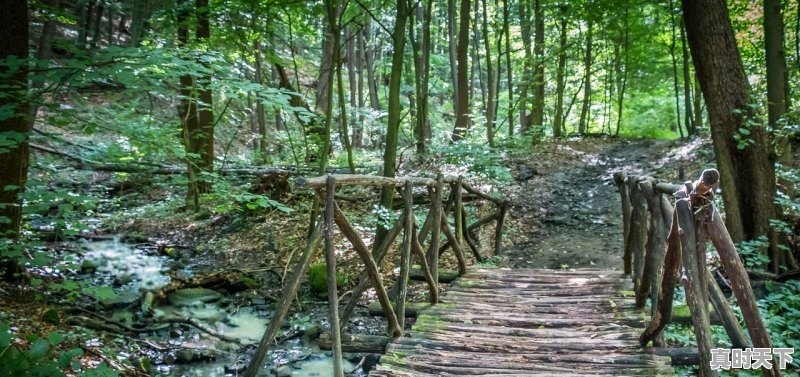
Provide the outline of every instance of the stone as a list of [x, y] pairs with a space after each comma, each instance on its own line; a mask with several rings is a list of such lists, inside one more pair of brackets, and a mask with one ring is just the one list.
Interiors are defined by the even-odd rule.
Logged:
[[292, 370], [289, 366], [285, 365], [282, 366], [277, 368], [273, 370], [273, 374], [277, 377], [291, 377], [292, 375]]

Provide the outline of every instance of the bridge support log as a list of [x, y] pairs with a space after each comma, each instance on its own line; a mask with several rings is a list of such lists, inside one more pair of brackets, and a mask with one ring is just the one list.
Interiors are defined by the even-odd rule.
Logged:
[[647, 282], [643, 282], [646, 260], [647, 222], [645, 202], [642, 194], [638, 187], [638, 180], [629, 176], [627, 184], [631, 203], [631, 218], [628, 238], [626, 239], [625, 252], [632, 254], [632, 268], [634, 287], [634, 291], [637, 292], [637, 307], [641, 308], [644, 307], [645, 301], [638, 292], [647, 292], [639, 287]]
[[[386, 336], [366, 335], [346, 334], [342, 334], [341, 339], [341, 347], [343, 352], [362, 353], [384, 353], [387, 345], [391, 340], [393, 338]], [[330, 333], [323, 333], [318, 340], [318, 344], [321, 349], [326, 350], [332, 349], [332, 338]]]
[[334, 194], [335, 180], [332, 176], [328, 176], [326, 184], [324, 219], [325, 256], [327, 279], [327, 287], [329, 310], [329, 320], [331, 327], [332, 339], [331, 339], [333, 354], [333, 369], [334, 377], [344, 377], [342, 358], [341, 336], [338, 307], [338, 289], [336, 279], [337, 274], [335, 249], [333, 240], [334, 228], [334, 214], [336, 204], [334, 200]]
[[614, 173], [614, 177], [615, 183], [620, 193], [621, 201], [621, 206], [623, 221], [623, 232], [624, 254], [623, 258], [624, 272], [627, 276], [632, 273], [632, 256], [631, 251], [627, 246], [627, 241], [630, 233], [631, 219], [631, 203], [629, 197], [627, 182], [628, 177], [626, 172], [620, 172]]
[[[676, 202], [676, 209], [680, 230], [683, 264], [687, 273], [680, 278], [686, 293], [686, 300], [691, 312], [694, 334], [697, 342], [700, 359], [700, 377], [711, 377], [719, 375], [710, 367], [711, 355], [711, 337], [709, 317], [707, 307], [707, 286], [704, 279], [706, 275], [701, 269], [705, 269], [705, 244], [708, 240], [703, 237], [703, 233], [697, 235], [695, 227], [695, 218], [691, 209], [688, 199], [681, 199]], [[698, 259], [701, 247], [703, 249], [702, 259]]]
[[[758, 348], [772, 348], [772, 344], [762, 319], [758, 311], [757, 302], [751, 287], [748, 276], [718, 211], [711, 207], [711, 221], [707, 223], [708, 234], [711, 240], [719, 254], [722, 264], [728, 274], [733, 292], [741, 309], [743, 317], [754, 346]], [[761, 369], [765, 376], [781, 376], [780, 372], [777, 368], [767, 369]]]

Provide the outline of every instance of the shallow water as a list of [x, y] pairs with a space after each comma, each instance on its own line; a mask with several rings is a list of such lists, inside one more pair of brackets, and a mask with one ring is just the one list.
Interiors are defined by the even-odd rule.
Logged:
[[84, 257], [97, 266], [98, 284], [110, 286], [117, 282], [121, 289], [136, 292], [141, 289], [154, 290], [169, 284], [171, 280], [165, 273], [168, 269], [164, 264], [165, 257], [150, 255], [139, 249], [115, 240], [111, 241], [90, 242], [86, 244], [87, 251]]

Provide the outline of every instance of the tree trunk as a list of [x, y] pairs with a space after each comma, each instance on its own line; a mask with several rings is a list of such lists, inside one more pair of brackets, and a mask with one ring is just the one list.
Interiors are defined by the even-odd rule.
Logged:
[[[408, 13], [407, 2], [402, 0], [396, 2], [396, 14], [394, 30], [392, 36], [393, 46], [391, 74], [389, 83], [388, 102], [388, 119], [382, 175], [386, 177], [394, 177], [396, 170], [396, 162], [398, 141], [402, 110], [400, 100], [400, 92], [402, 80], [405, 42], [405, 30]], [[381, 205], [385, 208], [392, 208], [394, 193], [394, 188], [386, 186], [382, 188]], [[388, 231], [379, 225], [373, 246], [378, 247]]]
[[95, 12], [95, 17], [93, 26], [93, 30], [91, 46], [92, 48], [96, 48], [101, 38], [101, 32], [102, 18], [104, 11], [104, 5], [101, 1], [97, 6]]
[[[270, 164], [270, 157], [268, 151], [266, 118], [266, 114], [262, 99], [256, 97], [257, 139], [254, 140], [254, 145], [257, 152], [258, 161], [266, 164]], [[265, 83], [263, 70], [262, 51], [262, 47], [260, 39], [258, 39], [254, 42], [255, 68], [255, 75], [256, 82], [262, 85]]]
[[488, 20], [489, 16], [487, 4], [488, 0], [482, 0], [482, 25], [484, 45], [486, 60], [487, 82], [488, 88], [487, 93], [486, 112], [485, 110], [486, 120], [486, 134], [488, 143], [490, 147], [494, 147], [494, 130], [496, 114], [494, 113], [495, 109], [496, 87], [495, 83], [496, 78], [491, 58], [490, 38], [488, 28]]
[[349, 110], [352, 134], [348, 136], [350, 139], [352, 149], [357, 147], [354, 141], [358, 132], [359, 135], [362, 131], [357, 131], [355, 130], [361, 126], [357, 119], [357, 106], [359, 106], [358, 97], [358, 91], [356, 75], [356, 64], [355, 47], [357, 36], [361, 33], [350, 28], [348, 28], [348, 38], [346, 44], [346, 49], [345, 60], [347, 64], [350, 106]]
[[[522, 76], [527, 79], [531, 77], [531, 66], [533, 62], [532, 51], [531, 25], [528, 15], [529, 0], [521, 0], [517, 2], [520, 22], [520, 33], [523, 44], [524, 56]], [[521, 85], [520, 90], [518, 103], [521, 128], [526, 130], [528, 123], [528, 85]], [[504, 23], [504, 29], [508, 27], [508, 23]], [[505, 30], [502, 31], [505, 35]], [[500, 65], [499, 60], [497, 65]]]
[[[47, 17], [43, 24], [36, 55], [36, 59], [35, 64], [36, 68], [36, 72], [30, 76], [31, 84], [31, 90], [34, 95], [40, 96], [43, 93], [38, 93], [45, 86], [51, 53], [53, 36], [57, 22], [56, 18], [60, 10], [60, 0], [49, 0], [46, 5], [49, 11]], [[38, 113], [39, 103], [31, 103], [30, 108], [30, 113], [28, 119], [29, 129], [33, 129]]]
[[365, 62], [364, 55], [364, 42], [363, 31], [359, 31], [356, 37], [357, 48], [354, 56], [353, 57], [353, 62], [358, 73], [357, 76], [357, 97], [359, 113], [358, 121], [356, 123], [353, 128], [353, 135], [352, 140], [354, 148], [363, 148], [363, 125], [365, 121], [364, 111], [365, 109], [364, 82], [364, 66]]
[[534, 48], [534, 59], [533, 106], [531, 124], [537, 127], [541, 127], [544, 122], [545, 87], [544, 76], [544, 66], [545, 62], [544, 57], [544, 25], [545, 27], [544, 13], [542, 9], [541, 0], [534, 0], [534, 37], [535, 41]]
[[675, 18], [675, 12], [673, 0], [669, 0], [669, 8], [671, 24], [671, 32], [670, 53], [672, 64], [674, 98], [675, 102], [675, 112], [676, 116], [675, 121], [672, 125], [674, 131], [676, 127], [681, 139], [685, 138], [681, 124], [680, 101], [679, 81], [678, 74], [676, 49], [677, 45], [677, 35], [676, 30], [677, 24]]
[[429, 120], [428, 116], [429, 90], [430, 36], [430, 31], [432, 0], [428, 0], [425, 4], [420, 3], [416, 8], [417, 18], [422, 24], [421, 28], [422, 32], [421, 40], [415, 39], [415, 30], [416, 26], [412, 20], [409, 26], [409, 39], [413, 46], [413, 55], [415, 75], [415, 89], [418, 102], [415, 120], [414, 131], [417, 157], [420, 158], [427, 153], [426, 138], [426, 130]]
[[[199, 151], [200, 158], [199, 165], [200, 169], [209, 172], [213, 171], [214, 165], [214, 126], [213, 103], [211, 85], [211, 76], [207, 74], [199, 75], [197, 82], [199, 90], [198, 117], [198, 127], [200, 140]], [[208, 0], [196, 0], [197, 22], [196, 33], [196, 37], [199, 44], [208, 44], [210, 37], [210, 22], [209, 18], [210, 12]], [[210, 192], [211, 188], [209, 182], [202, 180], [198, 180], [197, 189], [197, 194], [204, 194]]]
[[329, 91], [329, 86], [333, 83], [329, 82], [330, 78], [333, 61], [333, 51], [334, 47], [333, 32], [330, 28], [330, 25], [326, 23], [326, 26], [323, 28], [322, 57], [320, 64], [319, 74], [316, 86], [316, 107], [317, 111], [324, 114], [328, 114], [327, 103], [328, 105], [328, 100], [327, 96]]
[[[792, 158], [791, 143], [789, 137], [779, 130], [780, 126], [778, 122], [790, 107], [789, 99], [790, 97], [784, 45], [784, 24], [782, 14], [782, 5], [780, 0], [764, 0], [764, 22], [766, 69], [767, 82], [768, 116], [769, 125], [774, 132], [779, 135], [777, 139], [777, 161], [788, 167], [792, 165]], [[784, 192], [792, 198], [794, 189], [792, 181], [782, 179], [780, 183]]]
[[457, 60], [456, 23], [457, 10], [456, 9], [455, 0], [447, 0], [447, 21], [448, 45], [451, 79], [453, 87], [453, 104], [454, 112], [457, 112], [459, 107], [458, 101], [459, 85], [458, 75]]
[[134, 0], [133, 2], [131, 23], [130, 32], [130, 43], [131, 47], [139, 47], [144, 33], [145, 18], [147, 17], [146, 12], [146, 4], [147, 0]]
[[621, 124], [623, 119], [624, 97], [627, 85], [629, 66], [629, 5], [626, 1], [624, 15], [623, 42], [624, 56], [622, 69], [623, 71], [618, 73], [621, 82], [619, 91], [618, 92], [618, 114], [615, 135], [619, 135]]
[[453, 141], [457, 141], [463, 138], [470, 124], [470, 104], [468, 75], [469, 71], [468, 56], [469, 49], [470, 7], [470, 0], [461, 0], [460, 6], [458, 42], [457, 49], [457, 97], [456, 120], [452, 138]]
[[692, 94], [691, 67], [691, 63], [686, 39], [684, 19], [681, 14], [680, 25], [680, 35], [682, 50], [682, 62], [684, 94], [684, 123], [689, 137], [696, 135], [697, 132], [693, 113]]
[[593, 23], [592, 16], [590, 13], [587, 17], [587, 26], [586, 47], [584, 63], [584, 94], [579, 123], [579, 134], [582, 135], [587, 131], [587, 127], [590, 120], [591, 90], [591, 67], [592, 63], [593, 31]]
[[367, 77], [367, 83], [371, 107], [375, 110], [380, 110], [381, 108], [377, 90], [376, 77], [374, 69], [374, 63], [375, 51], [374, 47], [370, 47], [372, 40], [371, 22], [367, 22], [363, 30], [363, 43], [362, 50], [364, 54], [364, 60], [366, 65]]
[[22, 202], [19, 196], [24, 190], [26, 184], [29, 161], [28, 135], [30, 131], [27, 118], [29, 107], [23, 99], [28, 97], [28, 67], [23, 64], [12, 67], [4, 65], [7, 59], [12, 56], [27, 62], [29, 51], [28, 3], [24, 0], [6, 2], [3, 12], [0, 12], [0, 76], [4, 76], [4, 85], [3, 92], [14, 94], [0, 96], [0, 108], [12, 110], [13, 114], [0, 120], [0, 131], [16, 143], [0, 150], [0, 221], [0, 239], [8, 238], [13, 239], [18, 237], [20, 228], [22, 213]]
[[[775, 187], [775, 174], [767, 152], [767, 137], [763, 126], [752, 125], [753, 115], [747, 81], [738, 50], [725, 0], [682, 0], [688, 38], [694, 63], [708, 110], [716, 159], [721, 178], [726, 216], [726, 225], [734, 241], [751, 240], [763, 235], [773, 239], [769, 222], [775, 215], [773, 203]], [[772, 246], [773, 257], [778, 250]]]
[[564, 103], [565, 81], [567, 38], [567, 19], [569, 7], [563, 4], [559, 6], [560, 16], [560, 32], [559, 39], [558, 66], [556, 74], [556, 95], [555, 114], [553, 126], [553, 132], [554, 138], [560, 138], [562, 134], [564, 119], [563, 120], [564, 108], [563, 110]]
[[509, 137], [513, 136], [514, 132], [513, 112], [514, 108], [513, 93], [513, 81], [511, 61], [510, 26], [509, 28], [510, 16], [509, 17], [510, 10], [509, 1], [503, 1], [503, 16], [505, 44], [506, 69], [506, 73], [508, 97], [508, 108], [507, 112], [508, 132]]

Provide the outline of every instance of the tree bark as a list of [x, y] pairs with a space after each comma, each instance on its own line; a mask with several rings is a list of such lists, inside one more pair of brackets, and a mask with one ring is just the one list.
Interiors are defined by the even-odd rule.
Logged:
[[[198, 115], [198, 126], [199, 150], [200, 160], [198, 161], [200, 170], [209, 172], [214, 170], [214, 124], [213, 103], [211, 85], [212, 77], [208, 74], [203, 74], [198, 77], [197, 83], [199, 90]], [[200, 45], [209, 43], [210, 35], [210, 12], [208, 0], [196, 0], [197, 21], [196, 32], [197, 41]], [[209, 182], [202, 180], [198, 180], [197, 185], [197, 194], [204, 194], [210, 192], [211, 188]]]
[[675, 19], [675, 15], [674, 2], [671, 0], [669, 2], [669, 8], [671, 24], [671, 32], [670, 53], [672, 64], [674, 98], [675, 102], [675, 116], [676, 114], [675, 122], [672, 124], [673, 132], [676, 128], [679, 133], [682, 140], [684, 135], [681, 123], [680, 102], [680, 98], [677, 57], [676, 53], [677, 39], [677, 35], [676, 31], [677, 23]]
[[451, 78], [453, 89], [453, 107], [455, 112], [458, 108], [459, 92], [459, 86], [457, 62], [457, 44], [456, 40], [457, 28], [456, 22], [457, 12], [455, 0], [448, 0], [447, 5], [447, 33], [449, 58]]
[[[517, 2], [520, 22], [520, 30], [521, 38], [523, 43], [524, 57], [522, 77], [528, 78], [531, 77], [531, 68], [533, 60], [532, 51], [531, 24], [528, 16], [529, 12], [529, 0], [521, 0]], [[526, 130], [528, 122], [528, 85], [521, 85], [520, 90], [518, 103], [521, 128]], [[507, 22], [503, 27], [508, 27]]]
[[457, 50], [457, 76], [456, 80], [457, 84], [457, 95], [456, 120], [452, 138], [454, 142], [462, 139], [470, 125], [470, 107], [469, 84], [468, 76], [469, 72], [468, 56], [469, 48], [470, 10], [471, 0], [461, 0], [459, 18], [459, 28]]
[[587, 127], [590, 120], [591, 90], [591, 67], [592, 63], [593, 31], [593, 16], [591, 13], [587, 15], [587, 26], [586, 47], [584, 59], [584, 94], [579, 123], [579, 134], [582, 135], [587, 131]]
[[[763, 23], [765, 39], [766, 74], [767, 78], [768, 122], [773, 131], [778, 134], [777, 140], [777, 161], [788, 167], [792, 165], [792, 145], [788, 136], [783, 132], [779, 131], [780, 125], [779, 120], [790, 108], [790, 96], [788, 80], [788, 72], [786, 62], [784, 44], [784, 24], [782, 14], [782, 0], [764, 0], [764, 14]], [[785, 194], [792, 198], [794, 191], [793, 183], [789, 180], [781, 180], [781, 185]]]
[[[716, 159], [721, 178], [726, 215], [726, 224], [734, 242], [766, 236], [771, 238], [772, 232], [768, 221], [776, 216], [773, 204], [775, 186], [775, 175], [773, 166], [768, 157], [766, 132], [762, 126], [753, 125], [753, 112], [747, 82], [734, 35], [725, 0], [682, 0], [688, 39], [694, 63], [708, 110]], [[777, 248], [772, 247], [772, 252], [777, 254]]]
[[564, 104], [565, 80], [567, 40], [567, 18], [569, 9], [567, 5], [563, 4], [559, 6], [560, 16], [560, 30], [559, 39], [558, 66], [556, 76], [556, 97], [555, 114], [553, 126], [553, 132], [554, 138], [560, 138], [562, 134], [564, 119]]
[[683, 75], [684, 97], [684, 122], [688, 138], [697, 134], [694, 114], [693, 114], [692, 91], [691, 68], [691, 62], [686, 38], [685, 25], [682, 14], [680, 17], [680, 35], [682, 51], [682, 67]]
[[487, 80], [487, 97], [485, 114], [486, 116], [486, 134], [488, 143], [490, 147], [494, 147], [494, 138], [496, 98], [497, 87], [495, 83], [497, 79], [491, 57], [492, 56], [490, 39], [488, 25], [488, 20], [489, 16], [487, 4], [488, 0], [482, 0], [482, 28], [486, 62]]
[[544, 36], [544, 14], [542, 9], [541, 0], [534, 0], [534, 60], [533, 105], [531, 125], [541, 127], [544, 121], [544, 98], [545, 94], [544, 69], [544, 45], [545, 41]]
[[0, 221], [0, 239], [7, 238], [13, 239], [18, 237], [20, 228], [22, 213], [22, 202], [19, 196], [24, 190], [28, 173], [29, 157], [28, 136], [30, 131], [27, 118], [29, 111], [28, 104], [23, 99], [28, 97], [28, 68], [26, 62], [17, 66], [6, 65], [7, 59], [13, 56], [24, 62], [28, 61], [29, 45], [28, 4], [26, 0], [19, 0], [6, 3], [3, 12], [0, 12], [0, 75], [5, 76], [3, 92], [14, 95], [0, 95], [0, 107], [13, 109], [13, 115], [0, 120], [0, 132], [16, 142], [14, 145], [0, 149]]

